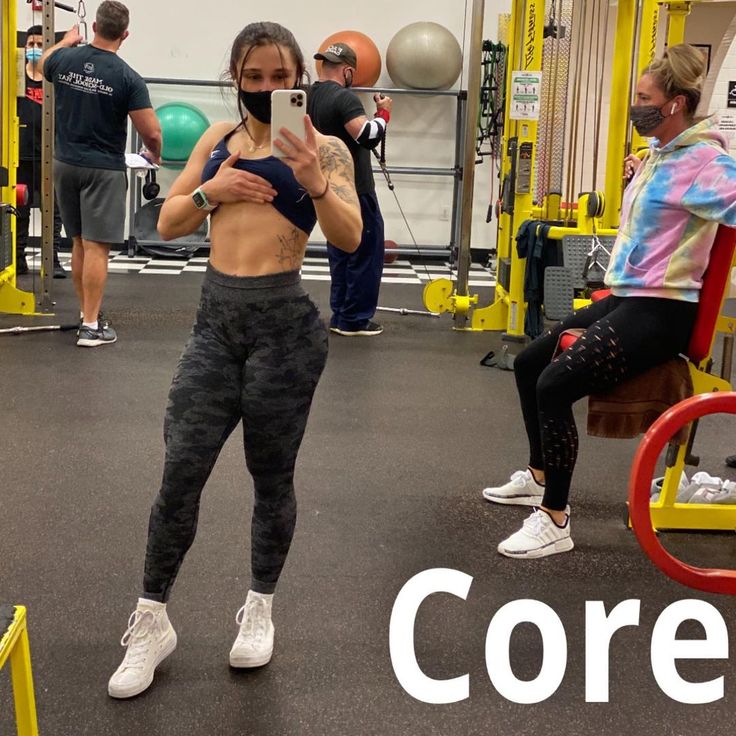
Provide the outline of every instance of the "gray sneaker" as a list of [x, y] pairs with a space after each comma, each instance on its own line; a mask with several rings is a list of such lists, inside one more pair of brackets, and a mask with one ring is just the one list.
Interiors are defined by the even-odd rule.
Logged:
[[99, 326], [97, 330], [91, 328], [83, 325], [80, 328], [78, 333], [77, 346], [84, 347], [95, 347], [116, 342], [117, 338], [116, 332], [108, 322], [102, 322], [98, 320]]
[[[98, 323], [102, 325], [103, 329], [110, 326], [110, 321], [104, 314], [100, 309], [98, 316]], [[80, 315], [78, 323], [77, 336], [78, 336], [81, 329], [83, 325], [83, 319]]]

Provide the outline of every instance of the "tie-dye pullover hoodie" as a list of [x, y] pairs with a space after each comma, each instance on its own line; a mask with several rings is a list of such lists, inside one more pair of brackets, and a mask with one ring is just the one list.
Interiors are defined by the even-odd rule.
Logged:
[[736, 227], [736, 162], [727, 152], [725, 137], [717, 129], [713, 120], [708, 118], [692, 126], [661, 148], [655, 138], [647, 156], [624, 193], [619, 232], [615, 242], [605, 280], [615, 296], [646, 296], [697, 302], [718, 223]]

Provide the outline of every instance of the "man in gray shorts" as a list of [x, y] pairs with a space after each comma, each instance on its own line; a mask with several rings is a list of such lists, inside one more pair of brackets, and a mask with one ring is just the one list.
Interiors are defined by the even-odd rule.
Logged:
[[152, 108], [147, 88], [141, 77], [117, 56], [117, 51], [128, 36], [129, 12], [124, 4], [111, 0], [106, 0], [99, 5], [93, 27], [94, 37], [90, 45], [78, 46], [82, 40], [77, 25], [68, 31], [60, 42], [45, 52], [39, 63], [46, 79], [54, 84], [56, 121], [54, 181], [61, 216], [67, 235], [73, 239], [72, 272], [75, 289], [79, 299], [82, 322], [78, 335], [77, 346], [94, 347], [115, 342], [118, 337], [108, 321], [99, 317], [107, 275], [110, 244], [123, 242], [127, 182], [125, 156], [128, 115], [148, 150], [147, 158], [159, 164], [162, 140], [160, 124]]

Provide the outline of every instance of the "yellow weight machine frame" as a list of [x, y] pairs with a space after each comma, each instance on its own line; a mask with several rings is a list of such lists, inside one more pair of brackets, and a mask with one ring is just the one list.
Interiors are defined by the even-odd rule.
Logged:
[[16, 723], [17, 736], [38, 736], [39, 732], [38, 727], [27, 624], [26, 608], [22, 606], [15, 606], [13, 618], [7, 630], [0, 631], [0, 672], [5, 667], [6, 663], [10, 663]]
[[1, 0], [2, 12], [0, 19], [1, 54], [0, 89], [1, 93], [0, 128], [1, 137], [0, 146], [0, 204], [2, 208], [0, 227], [0, 239], [6, 248], [9, 240], [9, 258], [0, 255], [0, 312], [30, 315], [36, 313], [35, 294], [21, 290], [16, 287], [15, 218], [9, 211], [16, 204], [16, 175], [18, 163], [19, 127], [16, 104], [18, 59], [17, 50], [17, 0]]
[[[614, 50], [614, 58], [627, 61], [613, 66], [610, 94], [610, 115], [604, 192], [585, 192], [579, 197], [576, 213], [557, 194], [545, 196], [541, 204], [533, 201], [532, 186], [515, 187], [513, 205], [500, 213], [499, 222], [498, 257], [510, 260], [509, 289], [498, 283], [495, 288], [495, 300], [490, 306], [477, 308], [478, 297], [467, 292], [467, 276], [459, 269], [457, 287], [449, 280], [442, 279], [429, 283], [425, 289], [425, 304], [430, 311], [453, 312], [456, 330], [504, 330], [504, 340], [525, 342], [524, 327], [525, 308], [523, 291], [526, 262], [517, 255], [514, 237], [520, 223], [527, 220], [553, 220], [547, 237], [554, 240], [570, 235], [616, 235], [623, 192], [623, 161], [627, 152], [646, 148], [646, 142], [634, 133], [628, 147], [629, 105], [632, 95], [632, 80], [637, 79], [656, 55], [661, 11], [668, 12], [666, 39], [668, 46], [684, 42], [685, 20], [691, 9], [690, 1], [618, 0]], [[687, 443], [670, 446], [659, 500], [651, 504], [652, 525], [657, 529], [718, 530], [736, 530], [736, 504], [701, 505], [677, 503], [678, 483], [686, 464], [698, 465], [690, 453], [695, 431], [691, 429]], [[509, 71], [541, 71], [544, 20], [535, 0], [514, 0], [507, 67]], [[501, 180], [511, 180], [512, 167], [518, 170], [522, 144], [526, 144], [527, 174], [534, 171], [538, 122], [534, 120], [511, 120], [508, 102], [511, 98], [511, 76], [507, 71], [507, 87]], [[714, 336], [719, 332], [726, 335], [721, 376], [710, 374], [713, 339], [708, 354], [698, 364], [688, 363], [694, 394], [731, 390], [731, 350], [736, 332], [736, 319], [721, 314], [716, 321]], [[461, 250], [470, 242], [465, 238], [461, 244], [460, 268], [470, 260]], [[518, 138], [514, 159], [509, 154], [508, 140]], [[637, 49], [635, 70], [627, 63]], [[574, 308], [582, 307], [588, 300], [575, 299]]]
[[[25, 56], [17, 46], [17, 0], [0, 0], [2, 11], [0, 18], [0, 57], [1, 61], [0, 82], [0, 205], [2, 213], [0, 217], [0, 312], [30, 316], [53, 316], [53, 307], [51, 282], [52, 274], [53, 205], [54, 199], [52, 171], [54, 120], [53, 85], [44, 80], [43, 128], [42, 137], [43, 158], [42, 163], [42, 252], [40, 278], [40, 304], [35, 293], [18, 290], [16, 283], [17, 275], [15, 246], [16, 232], [15, 217], [11, 212], [17, 201], [17, 169], [19, 161], [19, 125], [16, 97], [25, 93]], [[55, 0], [43, 0], [44, 48], [54, 45], [54, 20]]]
[[[509, 263], [508, 279], [497, 278], [493, 304], [478, 307], [478, 295], [469, 295], [465, 267], [469, 268], [470, 256], [462, 252], [465, 242], [461, 243], [457, 285], [448, 279], [433, 280], [424, 289], [424, 305], [431, 312], [452, 312], [455, 330], [502, 331], [504, 340], [525, 343], [524, 324], [525, 313], [524, 284], [526, 260], [518, 257], [515, 245], [515, 236], [520, 224], [527, 220], [545, 220], [553, 223], [547, 238], [557, 241], [568, 235], [616, 236], [623, 190], [623, 161], [628, 151], [629, 135], [629, 107], [632, 96], [632, 70], [628, 62], [637, 50], [636, 79], [656, 55], [661, 5], [668, 11], [667, 44], [672, 45], [684, 41], [685, 21], [692, 4], [689, 0], [618, 0], [613, 58], [622, 61], [613, 64], [609, 98], [610, 105], [604, 191], [589, 192], [578, 195], [577, 210], [563, 203], [560, 194], [548, 194], [542, 202], [534, 202], [533, 186], [520, 187], [516, 172], [524, 168], [533, 183], [536, 165], [539, 121], [531, 119], [519, 120], [511, 118], [512, 72], [543, 72], [542, 61], [545, 24], [545, 3], [538, 0], [514, 0], [508, 34], [508, 44], [501, 180], [515, 187], [509, 196], [513, 206], [500, 207], [497, 248], [498, 264]], [[646, 147], [646, 142], [634, 132], [631, 137], [631, 151]], [[583, 299], [575, 299], [575, 309], [588, 302]]]

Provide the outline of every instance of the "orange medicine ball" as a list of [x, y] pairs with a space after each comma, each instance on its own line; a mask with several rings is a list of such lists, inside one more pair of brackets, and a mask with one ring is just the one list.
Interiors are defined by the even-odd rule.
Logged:
[[[326, 38], [319, 47], [319, 53], [323, 52], [332, 44], [339, 42], [345, 43], [355, 51], [357, 59], [357, 67], [353, 80], [353, 85], [357, 87], [373, 87], [380, 76], [382, 67], [381, 55], [375, 43], [366, 35], [358, 31], [344, 30], [333, 34]], [[316, 61], [318, 75], [321, 69], [322, 61]]]

